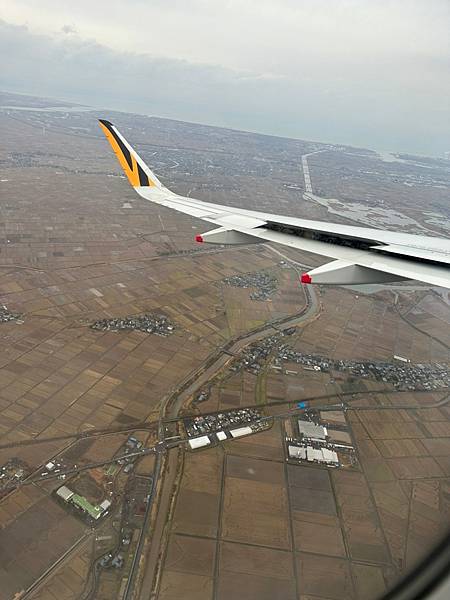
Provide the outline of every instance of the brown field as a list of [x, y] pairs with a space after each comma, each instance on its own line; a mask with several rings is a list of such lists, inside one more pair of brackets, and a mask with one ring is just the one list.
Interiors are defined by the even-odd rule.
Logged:
[[280, 423], [276, 421], [271, 428], [256, 435], [249, 436], [241, 439], [231, 441], [224, 444], [227, 449], [235, 455], [240, 455], [255, 458], [259, 458], [271, 460], [284, 460], [283, 448], [280, 444]]
[[92, 540], [89, 539], [85, 542], [80, 544], [70, 555], [45, 581], [42, 586], [40, 586], [29, 596], [34, 600], [55, 600], [55, 598], [63, 600], [75, 600], [80, 597], [86, 583], [92, 556]]
[[241, 573], [228, 573], [226, 572], [219, 576], [218, 587], [218, 599], [223, 600], [233, 598], [245, 600], [296, 600], [295, 585], [293, 581], [283, 580], [276, 578], [270, 578], [260, 574], [256, 576], [248, 575]]
[[[449, 355], [438, 343], [425, 336], [421, 336], [405, 322], [400, 320], [385, 298], [379, 295], [366, 296], [340, 288], [325, 288], [322, 292], [322, 300], [324, 304], [324, 312], [320, 319], [303, 329], [298, 342], [305, 353], [309, 351], [337, 358], [382, 359], [390, 358], [395, 354], [409, 357], [413, 362], [438, 361], [447, 360]], [[421, 325], [426, 331], [435, 317], [427, 313], [425, 323]]]
[[308, 466], [292, 465], [287, 465], [289, 485], [290, 500], [293, 511], [317, 512], [327, 515], [336, 515], [336, 507], [328, 471], [323, 469], [316, 468]]
[[0, 588], [7, 599], [17, 592], [26, 588], [55, 562], [63, 552], [81, 538], [84, 532], [84, 528], [80, 522], [57, 505], [52, 499], [43, 497], [6, 527], [0, 530], [0, 559], [1, 563], [0, 580]]
[[217, 532], [217, 526], [219, 515], [219, 497], [213, 493], [196, 491], [190, 489], [182, 488], [179, 493], [176, 512], [175, 511], [173, 530], [176, 532], [185, 533], [194, 535], [215, 536]]
[[394, 472], [398, 479], [415, 479], [435, 477], [443, 477], [444, 475], [442, 470], [434, 459], [430, 457], [413, 457], [398, 458], [392, 459], [388, 461], [390, 466]]
[[170, 540], [166, 560], [166, 569], [173, 571], [177, 571], [207, 576], [212, 577], [214, 573], [215, 545], [213, 540], [197, 538], [183, 535], [173, 535]]
[[289, 535], [286, 491], [281, 485], [228, 477], [225, 483], [224, 497], [222, 517], [223, 521], [223, 538], [232, 541], [247, 541], [251, 543], [285, 549], [289, 548]]
[[278, 485], [284, 484], [284, 474], [282, 466], [272, 462], [268, 464], [261, 460], [231, 455], [227, 457], [226, 466], [226, 478], [242, 479]]
[[337, 470], [332, 475], [336, 496], [351, 557], [356, 560], [384, 563], [389, 563], [390, 559], [387, 547], [384, 541], [384, 536], [375, 507], [372, 502], [368, 486], [361, 473]]
[[227, 463], [222, 514], [222, 535], [224, 539], [288, 549], [290, 545], [288, 530], [287, 500], [284, 488], [284, 469], [282, 464], [237, 456], [228, 456]]
[[213, 582], [211, 577], [188, 573], [167, 570], [164, 573], [160, 586], [159, 598], [163, 600], [179, 600], [181, 597], [187, 600], [209, 600], [212, 596]]
[[292, 599], [296, 598], [293, 566], [290, 554], [284, 551], [234, 543], [222, 542], [220, 546], [220, 577], [218, 583], [218, 590], [219, 598], [243, 598], [247, 599], [266, 598]]
[[351, 578], [349, 562], [343, 559], [318, 556], [313, 554], [298, 553], [297, 557], [297, 569], [300, 594], [312, 594], [332, 600], [347, 600], [353, 596], [353, 588]]
[[346, 553], [340, 524], [338, 517], [311, 512], [294, 510], [293, 515], [293, 525], [295, 546], [296, 550], [304, 552], [311, 552], [317, 554], [324, 554], [330, 556], [345, 557]]
[[177, 502], [173, 525], [173, 531], [181, 533], [214, 537], [217, 533], [219, 513], [221, 465], [219, 450], [215, 449], [207, 452], [191, 453], [186, 453], [185, 457], [184, 472], [181, 488]]
[[377, 445], [383, 457], [388, 458], [401, 457], [426, 456], [428, 453], [421, 440], [411, 439], [403, 439], [385, 439], [377, 441]]
[[386, 591], [387, 586], [383, 571], [381, 568], [374, 566], [354, 563], [351, 568], [353, 575], [353, 579], [356, 593], [358, 598], [378, 598], [382, 593]]

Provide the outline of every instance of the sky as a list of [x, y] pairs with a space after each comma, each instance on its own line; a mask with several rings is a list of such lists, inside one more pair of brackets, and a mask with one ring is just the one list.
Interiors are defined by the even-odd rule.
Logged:
[[0, 53], [3, 58], [0, 73], [0, 89], [73, 101], [94, 106], [310, 140], [438, 156], [450, 150], [450, 1], [446, 0], [141, 0], [76, 0], [0, 0]]

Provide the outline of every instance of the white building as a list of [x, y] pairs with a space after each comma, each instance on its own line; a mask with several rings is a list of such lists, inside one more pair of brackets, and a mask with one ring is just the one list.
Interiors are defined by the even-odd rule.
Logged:
[[339, 461], [338, 456], [336, 452], [328, 449], [326, 448], [322, 448], [323, 461], [329, 464], [335, 464], [335, 465], [339, 464]]
[[189, 439], [189, 444], [191, 448], [191, 449], [195, 449], [206, 446], [210, 444], [210, 440], [208, 436], [200, 436], [200, 437]]
[[71, 499], [74, 494], [75, 493], [66, 486], [61, 486], [56, 492], [57, 495], [67, 502]]
[[230, 432], [233, 438], [235, 438], [251, 434], [253, 432], [252, 431], [251, 427], [247, 426], [243, 427], [232, 430], [230, 430]]
[[322, 450], [320, 449], [316, 449], [311, 446], [307, 446], [307, 460], [310, 461], [323, 462], [323, 457]]
[[45, 468], [48, 470], [46, 471], [51, 471], [55, 468], [55, 464], [52, 462], [48, 462], [45, 466]]
[[227, 437], [224, 431], [221, 431], [216, 433], [216, 436], [219, 441], [223, 441], [227, 439]]
[[111, 505], [111, 501], [107, 499], [106, 499], [99, 505], [103, 512], [107, 510], [108, 510]]
[[292, 458], [301, 459], [306, 460], [307, 456], [306, 452], [306, 448], [302, 447], [293, 446], [289, 445], [288, 448], [289, 457]]
[[327, 434], [327, 430], [324, 426], [320, 425], [316, 425], [316, 424], [310, 421], [298, 420], [299, 431], [304, 437], [311, 438], [322, 441], [325, 440]]
[[411, 362], [410, 359], [402, 357], [398, 355], [394, 355], [393, 358], [397, 360], [402, 362], [407, 363]]

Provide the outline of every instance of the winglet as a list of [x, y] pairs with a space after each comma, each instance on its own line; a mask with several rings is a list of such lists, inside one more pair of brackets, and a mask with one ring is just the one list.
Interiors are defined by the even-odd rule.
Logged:
[[99, 119], [99, 123], [129, 181], [133, 187], [163, 187], [162, 185], [154, 174], [112, 123], [103, 119]]

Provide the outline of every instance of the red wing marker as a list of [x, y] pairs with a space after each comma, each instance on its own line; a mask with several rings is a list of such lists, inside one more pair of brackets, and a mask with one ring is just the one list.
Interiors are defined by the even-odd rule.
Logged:
[[300, 280], [302, 284], [310, 284], [312, 283], [312, 279], [308, 273], [303, 273], [301, 276]]
[[195, 241], [198, 243], [203, 243], [204, 241], [202, 236], [200, 235], [196, 235], [195, 237]]

